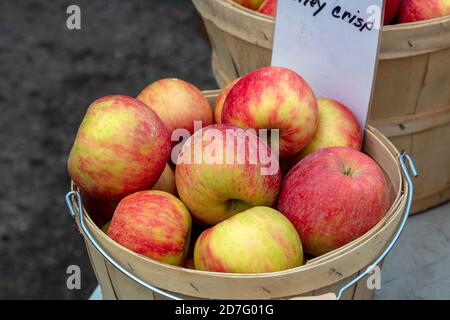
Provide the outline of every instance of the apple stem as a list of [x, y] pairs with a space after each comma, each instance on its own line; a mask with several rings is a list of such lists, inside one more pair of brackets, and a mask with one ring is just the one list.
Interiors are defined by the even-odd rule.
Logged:
[[344, 165], [343, 170], [343, 174], [347, 176], [352, 176], [352, 172], [351, 168], [346, 168]]

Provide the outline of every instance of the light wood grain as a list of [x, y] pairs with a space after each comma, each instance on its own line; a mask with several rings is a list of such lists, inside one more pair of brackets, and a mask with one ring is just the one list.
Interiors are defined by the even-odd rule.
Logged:
[[109, 274], [106, 264], [106, 262], [102, 255], [91, 245], [89, 241], [85, 239], [85, 243], [90, 260], [94, 270], [94, 272], [99, 283], [102, 291], [102, 295], [104, 300], [117, 300], [117, 296], [114, 290]]

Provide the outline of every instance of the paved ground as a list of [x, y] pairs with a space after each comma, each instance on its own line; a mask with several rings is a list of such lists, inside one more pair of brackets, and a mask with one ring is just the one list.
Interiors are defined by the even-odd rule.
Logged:
[[410, 218], [399, 241], [385, 261], [382, 273], [382, 288], [376, 294], [376, 299], [450, 299], [450, 201], [444, 205], [433, 209], [428, 212]]
[[[70, 184], [66, 171], [66, 160], [78, 126], [87, 107], [93, 100], [107, 94], [126, 94], [134, 96], [151, 81], [165, 77], [178, 77], [191, 82], [202, 88], [215, 88], [210, 68], [210, 47], [201, 34], [199, 21], [190, 1], [184, 0], [137, 0], [133, 1], [107, 0], [45, 1], [1, 0], [0, 5], [0, 142], [2, 149], [0, 157], [0, 298], [54, 298], [58, 299], [87, 298], [95, 286], [94, 278], [80, 237], [72, 227], [64, 201], [64, 196]], [[74, 2], [82, 8], [82, 31], [69, 31], [66, 27], [66, 8]], [[80, 265], [82, 272], [82, 291], [69, 291], [66, 287], [66, 267], [73, 264]]]

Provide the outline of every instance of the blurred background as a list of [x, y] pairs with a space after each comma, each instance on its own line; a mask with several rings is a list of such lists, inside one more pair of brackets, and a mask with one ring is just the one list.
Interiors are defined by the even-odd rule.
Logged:
[[[201, 21], [190, 0], [87, 0], [65, 1], [27, 0], [1, 0], [0, 5], [0, 147], [0, 299], [87, 299], [97, 284], [81, 237], [74, 227], [64, 200], [70, 182], [66, 168], [66, 160], [82, 117], [91, 102], [104, 95], [119, 94], [135, 96], [148, 84], [161, 78], [176, 77], [190, 82], [202, 89], [217, 88], [210, 66], [210, 46], [202, 30]], [[66, 27], [67, 7], [76, 3], [81, 9], [81, 30], [70, 30]], [[81, 290], [68, 290], [66, 285], [67, 275], [66, 270], [69, 265], [78, 265], [81, 269]]]

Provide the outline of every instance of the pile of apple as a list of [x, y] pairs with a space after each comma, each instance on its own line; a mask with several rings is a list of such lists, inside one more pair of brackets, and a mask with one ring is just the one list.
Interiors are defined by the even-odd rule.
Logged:
[[[164, 263], [207, 271], [234, 273], [260, 273], [281, 271], [303, 265], [303, 252], [316, 256], [332, 251], [358, 238], [377, 224], [387, 212], [390, 202], [389, 187], [382, 171], [373, 159], [361, 152], [362, 131], [355, 117], [348, 108], [334, 100], [316, 98], [308, 83], [298, 74], [286, 68], [266, 67], [255, 71], [229, 84], [217, 99], [214, 115], [203, 93], [187, 82], [175, 79], [160, 80], [147, 87], [135, 98], [124, 96], [108, 96], [91, 103], [81, 124], [68, 160], [69, 174], [83, 194], [83, 199], [90, 215], [100, 226], [112, 219], [104, 228], [109, 237], [121, 245], [139, 254]], [[261, 133], [266, 129], [279, 133], [264, 140]], [[178, 141], [186, 133], [186, 139]]]
[[[450, 15], [450, 1], [446, 0], [386, 0], [386, 5], [384, 19], [384, 25], [394, 24], [395, 22], [400, 23], [405, 23], [414, 22], [432, 19]], [[248, 8], [269, 16], [276, 17], [277, 0], [234, 0], [235, 2]]]

